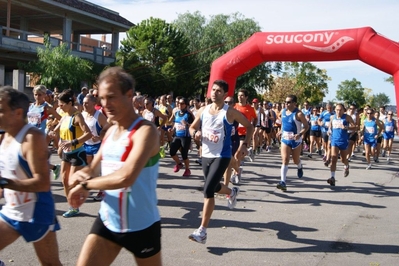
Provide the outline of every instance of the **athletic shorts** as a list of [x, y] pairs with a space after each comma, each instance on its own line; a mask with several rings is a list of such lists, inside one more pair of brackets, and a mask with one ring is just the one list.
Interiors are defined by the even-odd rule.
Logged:
[[363, 140], [363, 141], [366, 146], [366, 144], [372, 147], [373, 148], [375, 148], [377, 146], [377, 142], [376, 139], [371, 140], [366, 138]]
[[327, 143], [329, 140], [329, 136], [327, 132], [322, 132], [322, 138], [325, 143]]
[[347, 139], [346, 141], [339, 140], [339, 141], [332, 139], [331, 142], [331, 147], [338, 147], [339, 150], [346, 150], [348, 147], [348, 143]]
[[393, 139], [394, 138], [394, 134], [386, 134], [384, 131], [383, 135], [383, 139], [386, 140]]
[[86, 166], [87, 164], [86, 154], [85, 150], [83, 146], [82, 146], [76, 150], [73, 151], [68, 153], [62, 152], [62, 161], [70, 163], [73, 166]]
[[60, 230], [60, 226], [56, 217], [54, 219], [54, 224], [41, 224], [26, 222], [22, 222], [11, 219], [1, 213], [0, 214], [0, 219], [2, 220], [16, 231], [24, 238], [26, 242], [35, 242], [39, 241], [44, 238], [47, 234], [49, 231], [54, 232]]
[[238, 149], [240, 145], [240, 140], [238, 136], [233, 136], [231, 138], [232, 150], [232, 154], [233, 158]]
[[215, 192], [219, 192], [221, 188], [220, 182], [223, 177], [223, 175], [230, 163], [231, 158], [224, 158], [220, 157], [216, 158], [210, 158], [202, 157], [202, 167], [204, 175], [205, 182], [204, 187], [204, 198], [214, 198]]
[[160, 252], [161, 248], [161, 224], [159, 220], [150, 226], [142, 230], [133, 232], [123, 233], [117, 233], [110, 230], [104, 225], [100, 217], [98, 216], [95, 221], [90, 231], [90, 234], [94, 234], [106, 239], [124, 248], [133, 253], [135, 257], [142, 258], [147, 258], [151, 257]]
[[358, 137], [358, 133], [356, 132], [352, 133], [349, 133], [349, 140], [355, 142], [357, 141]]
[[281, 142], [290, 147], [292, 148], [290, 149], [295, 149], [301, 146], [302, 140], [298, 141], [294, 140], [290, 140], [282, 139]]
[[170, 125], [165, 125], [161, 127], [162, 130], [167, 131], [173, 127]]
[[246, 135], [239, 135], [239, 140], [241, 141], [245, 141], [246, 137]]
[[89, 144], [84, 143], [84, 145], [83, 145], [86, 152], [86, 155], [90, 155], [92, 156], [98, 153], [99, 149], [100, 149], [101, 143], [96, 144], [92, 145], [87, 145]]
[[267, 134], [270, 134], [272, 132], [272, 128], [271, 127], [268, 127], [264, 128], [264, 129]]
[[313, 136], [318, 138], [322, 136], [320, 135], [322, 135], [321, 130], [310, 130], [310, 136]]
[[377, 138], [377, 144], [381, 144], [382, 142], [383, 137], [381, 136]]

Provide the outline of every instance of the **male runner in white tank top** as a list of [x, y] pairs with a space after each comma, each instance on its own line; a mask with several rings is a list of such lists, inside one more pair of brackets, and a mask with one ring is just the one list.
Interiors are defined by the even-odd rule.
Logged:
[[202, 140], [202, 164], [205, 182], [204, 187], [204, 201], [201, 226], [188, 236], [190, 240], [205, 244], [207, 239], [207, 235], [206, 231], [215, 205], [214, 194], [215, 193], [228, 195], [228, 207], [232, 210], [235, 206], [237, 201], [238, 187], [229, 188], [220, 182], [226, 169], [229, 165], [232, 156], [231, 141], [231, 134], [234, 120], [238, 122], [245, 128], [247, 133], [235, 155], [237, 159], [243, 159], [248, 152], [247, 148], [252, 136], [254, 129], [250, 121], [247, 119], [237, 110], [224, 103], [224, 99], [228, 96], [228, 84], [223, 80], [216, 80], [212, 87], [211, 96], [212, 104], [206, 106], [200, 109], [190, 127], [190, 133], [194, 139]]
[[56, 236], [56, 232], [60, 227], [56, 218], [54, 201], [51, 192], [48, 161], [48, 152], [45, 134], [33, 126], [26, 123], [29, 100], [25, 94], [11, 87], [0, 87], [0, 127], [6, 132], [0, 136], [0, 197], [4, 195], [5, 203], [0, 212], [0, 251], [22, 236], [28, 242], [33, 242], [40, 265], [61, 265]]

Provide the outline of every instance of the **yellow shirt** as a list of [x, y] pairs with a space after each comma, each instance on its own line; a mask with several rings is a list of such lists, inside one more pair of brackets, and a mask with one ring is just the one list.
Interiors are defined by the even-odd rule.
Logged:
[[[70, 142], [71, 141], [78, 138], [83, 135], [83, 133], [82, 129], [78, 126], [73, 125], [75, 115], [79, 114], [81, 112], [77, 112], [70, 116], [67, 114], [64, 115], [60, 122], [61, 123], [60, 128], [60, 140], [61, 142], [66, 141]], [[75, 150], [79, 148], [84, 144], [79, 142], [76, 146], [72, 146], [72, 150], [71, 151]]]

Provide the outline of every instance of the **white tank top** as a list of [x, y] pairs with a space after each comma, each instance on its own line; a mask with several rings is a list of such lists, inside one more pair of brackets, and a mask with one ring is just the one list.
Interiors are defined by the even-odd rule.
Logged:
[[[92, 136], [98, 137], [102, 129], [98, 120], [98, 118], [100, 113], [97, 109], [92, 117], [86, 112], [82, 112], [82, 115], [89, 129], [92, 134]], [[85, 142], [88, 145], [94, 145], [102, 142], [100, 141], [102, 140], [97, 141], [93, 141], [91, 138]]]
[[232, 123], [228, 122], [226, 117], [227, 111], [229, 106], [225, 104], [223, 108], [215, 115], [211, 115], [209, 111], [212, 105], [212, 104], [206, 106], [201, 116], [202, 128], [202, 157], [207, 158], [231, 158], [231, 135], [233, 126]]
[[[13, 220], [25, 222], [33, 222], [45, 224], [50, 224], [54, 222], [55, 216], [55, 211], [53, 198], [50, 189], [45, 192], [25, 192], [17, 191], [5, 188], [3, 191], [6, 204], [1, 208], [1, 213]], [[0, 146], [0, 175], [5, 178], [10, 179], [24, 180], [32, 177], [32, 173], [27, 161], [22, 154], [21, 148], [23, 140], [29, 129], [35, 126], [28, 124], [26, 124], [19, 132], [13, 141], [5, 147], [4, 142]], [[44, 165], [49, 162], [43, 161]]]

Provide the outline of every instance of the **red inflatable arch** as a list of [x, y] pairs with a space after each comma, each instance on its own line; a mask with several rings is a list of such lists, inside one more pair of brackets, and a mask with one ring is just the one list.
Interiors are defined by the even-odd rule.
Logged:
[[228, 82], [229, 86], [229, 96], [233, 96], [236, 83], [236, 78], [249, 70], [262, 63], [268, 61], [288, 61], [293, 62], [354, 60], [360, 60], [376, 68], [389, 74], [393, 75], [396, 95], [396, 102], [399, 103], [399, 44], [384, 37], [375, 32], [372, 28], [368, 27], [351, 29], [302, 32], [261, 32], [253, 34], [249, 39], [219, 58], [213, 62], [210, 77], [207, 96], [210, 97], [211, 90], [213, 82], [218, 79], [222, 79]]

